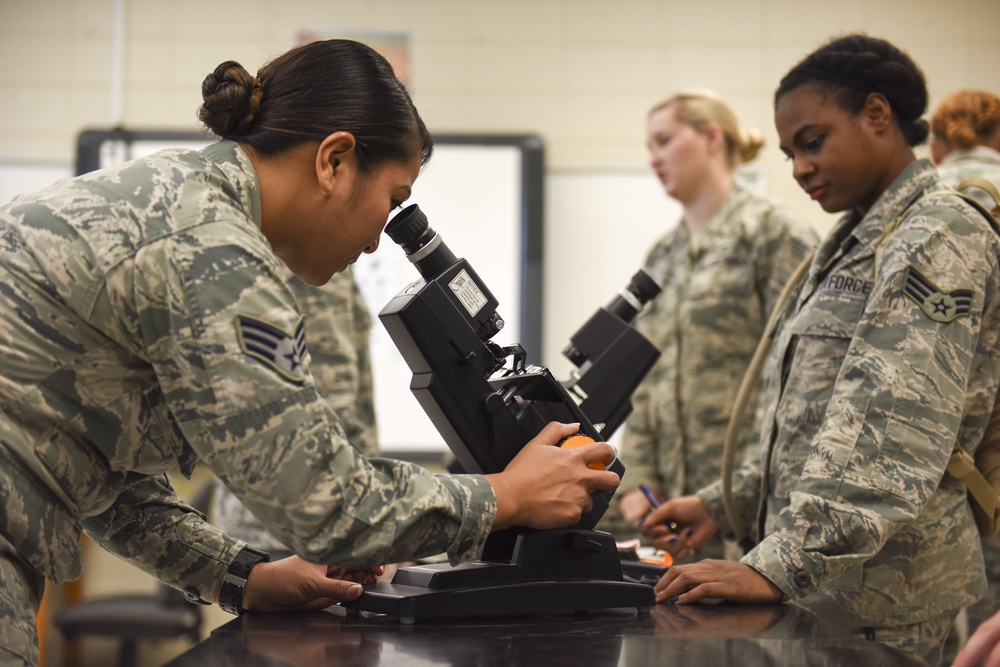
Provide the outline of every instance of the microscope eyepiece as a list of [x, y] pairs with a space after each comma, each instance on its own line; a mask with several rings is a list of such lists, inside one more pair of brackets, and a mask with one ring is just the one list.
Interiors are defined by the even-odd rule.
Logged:
[[[402, 247], [409, 254], [425, 245], [434, 233], [430, 227], [425, 214], [420, 210], [418, 205], [413, 204], [403, 209], [386, 224], [385, 233], [396, 243]], [[428, 237], [421, 243], [422, 236]]]
[[455, 264], [458, 260], [436, 232], [430, 226], [425, 215], [415, 203], [404, 209], [386, 224], [385, 233], [396, 243], [401, 246], [410, 262], [415, 265], [422, 277], [428, 281], [435, 279], [444, 271]]
[[660, 293], [661, 287], [641, 268], [632, 278], [629, 283], [605, 308], [628, 323], [638, 314], [649, 301]]
[[645, 270], [640, 269], [633, 277], [626, 289], [637, 297], [641, 304], [645, 305], [650, 300], [660, 293], [661, 288]]

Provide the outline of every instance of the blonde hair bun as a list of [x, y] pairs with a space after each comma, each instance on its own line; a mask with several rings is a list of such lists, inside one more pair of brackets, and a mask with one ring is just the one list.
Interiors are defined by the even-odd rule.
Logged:
[[721, 127], [725, 136], [729, 161], [732, 166], [748, 162], [756, 158], [764, 144], [763, 135], [757, 130], [752, 128], [742, 129], [735, 114], [726, 102], [716, 92], [706, 89], [697, 89], [679, 92], [654, 106], [650, 111], [650, 115], [668, 107], [672, 108], [677, 120], [693, 127], [700, 132], [710, 123], [714, 123]]

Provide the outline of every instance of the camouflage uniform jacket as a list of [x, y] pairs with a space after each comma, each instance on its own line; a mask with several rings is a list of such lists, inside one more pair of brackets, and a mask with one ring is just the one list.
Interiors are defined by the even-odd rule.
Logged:
[[[312, 287], [286, 270], [286, 277], [305, 317], [305, 337], [311, 360], [310, 367], [317, 389], [337, 414], [349, 443], [366, 457], [378, 456], [378, 448], [369, 339], [372, 319], [350, 267], [321, 287]], [[278, 541], [220, 480], [215, 487], [212, 519], [215, 525], [230, 535], [245, 541], [255, 547], [273, 552], [286, 551], [287, 547]]]
[[175, 586], [195, 589], [204, 601], [214, 600], [226, 567], [242, 545], [205, 523], [177, 499], [161, 473], [178, 466], [185, 472], [200, 458], [281, 541], [309, 560], [359, 567], [447, 551], [454, 561], [478, 554], [495, 515], [495, 495], [483, 476], [435, 476], [407, 463], [376, 459], [368, 462], [348, 444], [336, 415], [317, 390], [299, 331], [302, 315], [261, 230], [259, 186], [251, 162], [235, 142], [222, 141], [199, 152], [175, 150], [63, 182], [0, 209], [0, 501], [0, 531], [37, 570], [54, 582], [80, 574], [78, 536], [81, 525], [98, 543]]
[[[942, 181], [951, 187], [957, 187], [963, 180], [974, 177], [986, 179], [1000, 189], [1000, 152], [985, 146], [977, 146], [970, 149], [961, 149], [950, 152], [937, 167]], [[968, 609], [969, 626], [970, 632], [1000, 609], [1000, 540], [993, 538], [982, 539], [982, 545], [989, 590], [983, 598]], [[996, 204], [989, 194], [977, 188], [969, 188], [963, 194], [975, 197], [990, 211]]]
[[[670, 497], [690, 493], [718, 479], [725, 431], [739, 386], [774, 303], [790, 274], [817, 242], [816, 232], [798, 222], [788, 210], [734, 185], [718, 214], [701, 232], [701, 248], [693, 248], [686, 224], [680, 224], [653, 246], [644, 267], [664, 288], [638, 319], [636, 325], [661, 351], [661, 356], [633, 398], [634, 410], [626, 424], [621, 455], [633, 488], [641, 481], [664, 490]], [[757, 443], [757, 432], [751, 420], [745, 442]]]
[[[963, 180], [975, 177], [985, 179], [1000, 189], [1000, 152], [986, 146], [976, 146], [969, 149], [954, 150], [947, 155], [937, 167], [942, 181], [950, 187], [957, 187]], [[1000, 202], [994, 202], [988, 194], [978, 189], [969, 189], [966, 194], [976, 197], [989, 211]]]
[[[757, 471], [735, 482], [734, 495], [748, 525], [758, 519], [761, 542], [742, 560], [765, 575], [793, 601], [832, 621], [856, 627], [896, 626], [924, 621], [961, 608], [981, 596], [985, 587], [979, 537], [963, 485], [944, 471], [956, 440], [973, 453], [981, 440], [996, 397], [1000, 372], [1000, 275], [998, 241], [983, 217], [958, 197], [945, 193], [932, 164], [922, 159], [908, 166], [862, 218], [845, 214], [821, 246], [808, 273], [784, 310], [765, 371], [764, 414]], [[727, 531], [717, 483], [699, 494]], [[898, 217], [902, 220], [884, 245], [876, 271], [876, 252], [882, 232]], [[763, 492], [759, 517], [752, 509]]]

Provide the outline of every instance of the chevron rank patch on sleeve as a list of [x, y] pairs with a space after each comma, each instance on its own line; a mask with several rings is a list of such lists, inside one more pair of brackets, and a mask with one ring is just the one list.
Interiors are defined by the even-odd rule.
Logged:
[[960, 289], [945, 293], [913, 267], [908, 267], [906, 275], [904, 293], [919, 305], [926, 315], [936, 322], [948, 323], [960, 316], [969, 314], [972, 297], [972, 291], [967, 289]]
[[238, 338], [241, 347], [246, 354], [270, 366], [284, 377], [294, 382], [300, 383], [304, 381], [305, 371], [302, 363], [306, 350], [304, 317], [300, 317], [296, 325], [294, 336], [271, 324], [251, 317], [239, 315], [237, 319]]

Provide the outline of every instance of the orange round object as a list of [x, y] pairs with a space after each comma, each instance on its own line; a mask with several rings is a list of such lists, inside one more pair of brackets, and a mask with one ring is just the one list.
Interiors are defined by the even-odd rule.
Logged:
[[647, 558], [639, 559], [643, 562], [667, 568], [671, 567], [673, 564], [673, 557], [669, 552], [665, 552], [657, 558]]
[[[560, 447], [565, 448], [574, 448], [594, 443], [596, 441], [586, 435], [578, 434], [569, 437], [565, 439], [560, 443]], [[588, 464], [588, 468], [600, 471], [605, 470], [605, 466], [602, 462], [599, 461]]]

